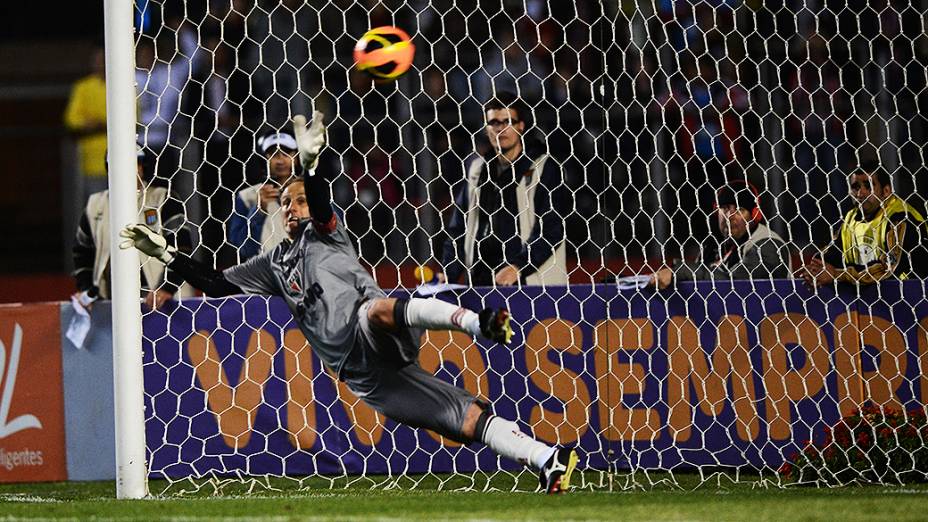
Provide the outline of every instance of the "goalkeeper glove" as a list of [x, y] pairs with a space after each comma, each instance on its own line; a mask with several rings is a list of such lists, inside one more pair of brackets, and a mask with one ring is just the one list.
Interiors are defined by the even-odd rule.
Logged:
[[312, 121], [309, 127], [307, 128], [305, 115], [297, 115], [292, 118], [295, 137], [298, 147], [301, 164], [309, 176], [314, 175], [314, 171], [318, 163], [318, 157], [326, 142], [325, 126], [323, 122], [324, 115], [318, 111], [314, 111]]
[[119, 235], [126, 240], [119, 244], [121, 249], [126, 249], [134, 247], [149, 256], [157, 258], [165, 264], [169, 264], [174, 258], [177, 250], [173, 246], [169, 246], [165, 238], [143, 225], [130, 225], [121, 230]]

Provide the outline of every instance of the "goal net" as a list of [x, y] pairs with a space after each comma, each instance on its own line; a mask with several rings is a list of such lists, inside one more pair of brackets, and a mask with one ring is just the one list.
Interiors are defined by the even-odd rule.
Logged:
[[[153, 159], [149, 184], [165, 186], [183, 209], [183, 234], [193, 256], [222, 270], [273, 246], [284, 226], [282, 210], [261, 188], [275, 186], [264, 136], [287, 128], [292, 115], [322, 111], [328, 124], [328, 144], [318, 169], [330, 175], [334, 207], [355, 242], [360, 261], [386, 291], [408, 296], [424, 279], [416, 266], [442, 271], [451, 220], [474, 159], [493, 154], [483, 104], [502, 90], [514, 92], [531, 109], [523, 139], [548, 152], [567, 206], [556, 219], [562, 232], [563, 264], [569, 278], [560, 284], [472, 285], [436, 296], [473, 308], [507, 306], [518, 330], [511, 350], [448, 331], [422, 337], [421, 366], [489, 401], [495, 410], [547, 442], [581, 449], [581, 487], [635, 487], [751, 478], [777, 484], [925, 479], [924, 410], [928, 314], [924, 284], [915, 278], [872, 285], [827, 285], [813, 292], [792, 278], [793, 269], [827, 246], [850, 205], [848, 175], [875, 161], [891, 176], [894, 191], [919, 209], [916, 195], [926, 193], [924, 164], [927, 43], [923, 9], [906, 2], [834, 2], [829, 0], [649, 2], [521, 0], [301, 1], [214, 0], [206, 3], [137, 1], [136, 51], [140, 140]], [[209, 299], [187, 294], [143, 315], [144, 378], [149, 478], [166, 480], [164, 490], [227, 484], [306, 484], [532, 490], [535, 476], [478, 445], [462, 446], [429, 432], [404, 427], [375, 413], [323, 368], [280, 300], [261, 297]], [[779, 266], [767, 271], [727, 272], [716, 265], [748, 266], [748, 249], [725, 234], [716, 208], [723, 186], [755, 189], [732, 197], [781, 242]], [[413, 68], [397, 80], [379, 83], [352, 67], [352, 48], [369, 28], [390, 25], [408, 31], [416, 48]], [[647, 275], [665, 265], [677, 272], [667, 288], [656, 290], [626, 276]]]

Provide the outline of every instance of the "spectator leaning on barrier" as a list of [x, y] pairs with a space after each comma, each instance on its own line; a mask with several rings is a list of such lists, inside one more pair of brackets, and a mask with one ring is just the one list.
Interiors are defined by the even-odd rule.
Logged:
[[268, 178], [266, 182], [255, 184], [240, 191], [236, 196], [234, 210], [229, 220], [228, 238], [231, 244], [238, 248], [239, 258], [242, 262], [259, 254], [272, 250], [275, 246], [288, 237], [283, 213], [279, 204], [280, 189], [289, 179], [295, 179], [295, 160], [297, 153], [296, 141], [291, 132], [281, 131], [268, 134], [258, 140], [258, 148], [267, 160], [268, 166]]
[[[108, 189], [90, 195], [80, 220], [73, 249], [73, 257], [75, 268], [73, 273], [78, 291], [75, 296], [88, 310], [96, 299], [110, 299], [110, 266], [109, 199]], [[190, 252], [190, 236], [182, 228], [184, 217], [182, 205], [175, 199], [171, 198], [167, 188], [146, 186], [143, 180], [151, 176], [151, 162], [143, 149], [139, 148], [137, 152], [138, 207], [146, 225], [164, 235], [182, 251]], [[141, 281], [146, 304], [152, 308], [159, 308], [176, 293], [183, 280], [166, 270], [163, 263], [153, 258], [143, 258], [141, 268]]]
[[763, 223], [763, 216], [758, 206], [758, 193], [752, 185], [743, 181], [735, 180], [720, 188], [716, 194], [716, 218], [723, 239], [718, 245], [717, 253], [713, 256], [710, 250], [714, 245], [705, 246], [703, 260], [698, 262], [680, 262], [673, 268], [663, 268], [652, 274], [650, 284], [660, 289], [670, 286], [675, 281], [725, 279], [784, 278], [790, 275], [788, 247], [782, 238]]
[[448, 238], [445, 243], [442, 258], [445, 274], [438, 277], [454, 283], [463, 275], [471, 285], [511, 285], [521, 283], [532, 285], [567, 285], [566, 254], [564, 222], [569, 210], [560, 165], [549, 156], [542, 142], [525, 137], [531, 125], [531, 115], [528, 107], [511, 92], [501, 92], [485, 106], [486, 134], [491, 145], [491, 153], [472, 162], [456, 195], [454, 209], [447, 228]]
[[925, 242], [928, 237], [925, 217], [914, 208], [893, 193], [890, 176], [885, 170], [874, 164], [867, 164], [849, 177], [849, 192], [856, 205], [845, 216], [831, 243], [821, 256], [815, 256], [800, 270], [800, 274], [809, 286], [821, 286], [835, 281], [862, 284], [870, 284], [892, 278], [903, 280], [914, 277], [923, 278], [928, 274], [928, 247]]

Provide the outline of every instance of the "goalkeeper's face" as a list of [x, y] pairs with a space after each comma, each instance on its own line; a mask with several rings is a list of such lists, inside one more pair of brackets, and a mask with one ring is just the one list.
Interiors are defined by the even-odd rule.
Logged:
[[293, 239], [298, 232], [299, 225], [301, 220], [311, 217], [306, 197], [304, 185], [302, 181], [296, 181], [286, 186], [281, 194], [280, 201], [281, 206], [284, 210], [288, 235]]

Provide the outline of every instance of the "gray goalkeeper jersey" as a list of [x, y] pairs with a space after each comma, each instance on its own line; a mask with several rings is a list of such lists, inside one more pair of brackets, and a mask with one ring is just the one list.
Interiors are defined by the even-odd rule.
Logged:
[[330, 233], [318, 230], [311, 224], [305, 225], [297, 241], [286, 240], [270, 251], [223, 271], [227, 280], [237, 285], [246, 293], [283, 297], [312, 349], [328, 368], [340, 375], [342, 368], [356, 341], [358, 320], [357, 312], [363, 301], [387, 295], [360, 264], [356, 252], [342, 223], [338, 221], [334, 230]]

